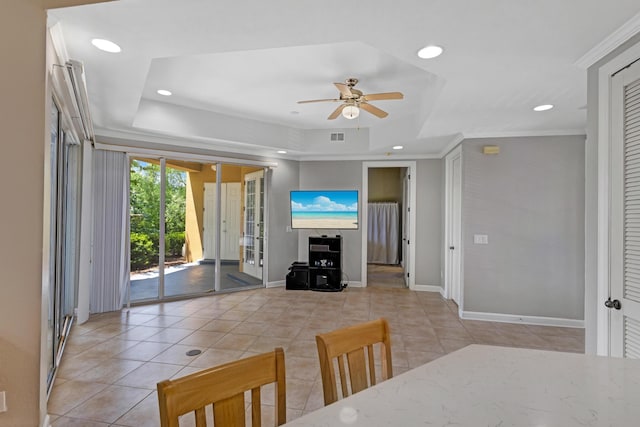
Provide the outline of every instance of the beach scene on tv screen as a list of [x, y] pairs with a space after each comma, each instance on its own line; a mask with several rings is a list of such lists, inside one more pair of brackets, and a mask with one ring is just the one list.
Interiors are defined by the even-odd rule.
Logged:
[[358, 191], [291, 191], [291, 208], [292, 228], [325, 229], [358, 229]]

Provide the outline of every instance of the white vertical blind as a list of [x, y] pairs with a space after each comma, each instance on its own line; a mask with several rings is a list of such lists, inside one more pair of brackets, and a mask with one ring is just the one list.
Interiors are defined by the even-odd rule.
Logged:
[[[640, 303], [640, 79], [624, 87], [624, 270], [623, 293], [625, 299]], [[640, 358], [640, 321], [625, 315], [624, 320], [624, 356], [630, 358]]]
[[126, 294], [129, 278], [129, 245], [128, 240], [129, 186], [129, 165], [126, 153], [98, 150], [94, 152], [93, 190], [94, 208], [92, 276], [90, 298], [90, 313], [98, 313], [118, 310], [122, 307]]

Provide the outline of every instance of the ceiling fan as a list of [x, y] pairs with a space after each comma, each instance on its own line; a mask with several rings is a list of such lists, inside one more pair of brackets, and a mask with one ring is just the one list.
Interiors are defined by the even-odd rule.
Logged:
[[403, 94], [400, 92], [394, 92], [370, 94], [363, 94], [362, 91], [355, 89], [354, 86], [358, 83], [358, 79], [354, 78], [349, 78], [343, 83], [334, 83], [340, 92], [340, 97], [337, 99], [323, 99], [298, 101], [299, 104], [321, 102], [343, 102], [329, 115], [328, 120], [332, 120], [337, 118], [341, 114], [348, 119], [354, 119], [359, 116], [360, 108], [374, 115], [379, 118], [384, 118], [388, 116], [388, 113], [370, 104], [369, 101], [388, 100], [396, 100], [403, 99]]

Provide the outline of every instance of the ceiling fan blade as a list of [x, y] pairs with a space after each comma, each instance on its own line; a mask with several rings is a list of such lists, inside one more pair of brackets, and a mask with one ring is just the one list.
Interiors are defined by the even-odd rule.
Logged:
[[309, 100], [299, 101], [296, 103], [301, 104], [309, 103], [322, 102], [340, 102], [343, 100], [337, 99], [319, 99], [315, 100]]
[[335, 119], [341, 114], [343, 109], [348, 105], [346, 104], [342, 104], [335, 110], [333, 112], [328, 118], [328, 120], [333, 120]]
[[341, 94], [343, 98], [345, 98], [349, 99], [353, 97], [353, 94], [350, 89], [348, 85], [343, 83], [335, 83], [333, 84], [337, 87]]
[[366, 101], [383, 100], [396, 100], [403, 99], [403, 94], [400, 92], [388, 92], [390, 93], [386, 93], [368, 94], [363, 96], [363, 97]]
[[370, 104], [363, 102], [360, 104], [360, 108], [378, 117], [379, 118], [384, 118], [388, 116], [388, 113]]

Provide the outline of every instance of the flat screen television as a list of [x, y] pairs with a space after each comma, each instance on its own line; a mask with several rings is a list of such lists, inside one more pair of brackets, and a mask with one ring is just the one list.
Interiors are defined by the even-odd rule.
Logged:
[[297, 190], [290, 193], [291, 216], [291, 229], [358, 229], [358, 190]]

